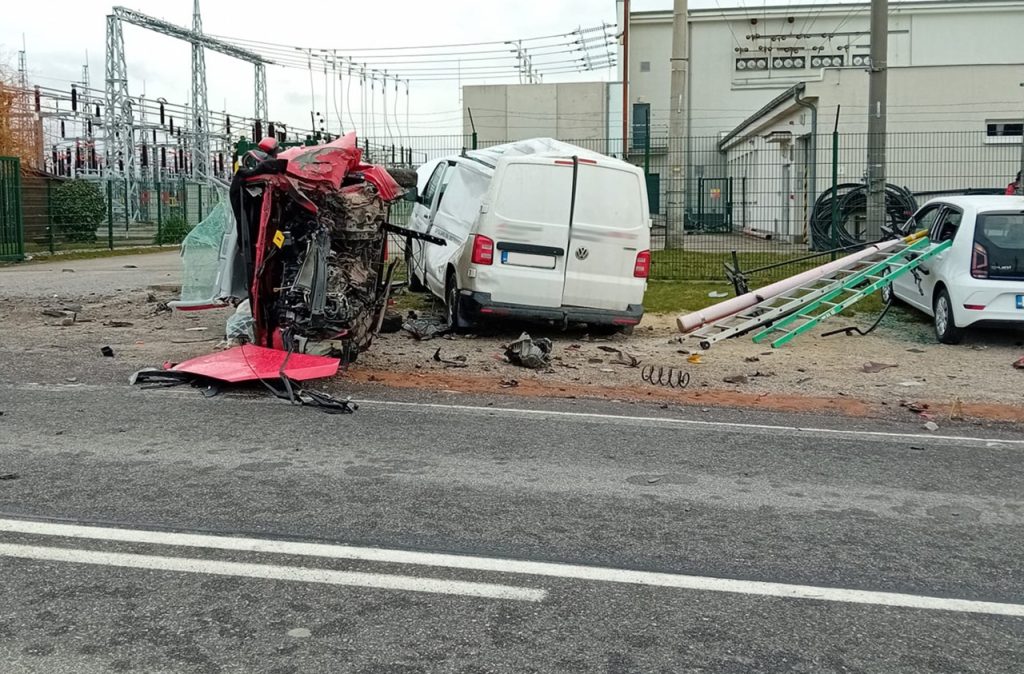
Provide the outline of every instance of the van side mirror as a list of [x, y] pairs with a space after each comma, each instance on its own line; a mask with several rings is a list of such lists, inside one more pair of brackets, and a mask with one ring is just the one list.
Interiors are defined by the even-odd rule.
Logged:
[[418, 203], [420, 202], [420, 196], [418, 190], [415, 186], [410, 188], [407, 188], [403, 196], [404, 200], [409, 202]]

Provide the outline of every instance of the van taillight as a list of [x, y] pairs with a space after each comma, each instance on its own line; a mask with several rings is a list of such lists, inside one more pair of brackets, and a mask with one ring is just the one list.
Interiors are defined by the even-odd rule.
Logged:
[[987, 249], [979, 243], [975, 243], [972, 254], [971, 271], [972, 277], [981, 279], [985, 279], [989, 276], [988, 272], [989, 262]]
[[649, 250], [638, 252], [636, 259], [634, 269], [634, 277], [641, 278], [647, 278], [649, 274], [651, 261], [651, 256]]
[[471, 262], [475, 264], [485, 265], [489, 265], [493, 264], [494, 250], [494, 243], [490, 238], [480, 235], [475, 235], [473, 245]]

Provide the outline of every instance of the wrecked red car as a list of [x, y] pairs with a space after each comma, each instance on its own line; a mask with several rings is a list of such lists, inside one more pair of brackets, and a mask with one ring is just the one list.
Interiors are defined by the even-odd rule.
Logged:
[[[389, 206], [407, 192], [385, 168], [364, 163], [354, 133], [323, 145], [293, 148], [278, 152], [276, 142], [268, 138], [244, 158], [229, 188], [229, 206], [221, 203], [219, 217], [206, 231], [193, 232], [195, 240], [183, 243], [186, 270], [182, 299], [173, 306], [183, 311], [238, 303], [240, 315], [235, 322], [246, 328], [228, 336], [260, 346], [288, 352], [330, 356], [349, 362], [369, 346], [385, 312], [395, 264], [387, 261], [387, 234], [416, 235], [388, 223]], [[211, 268], [210, 249], [219, 227], [222, 233], [215, 271]], [[406, 184], [416, 176], [410, 172], [394, 172]], [[189, 254], [196, 258], [189, 273]]]

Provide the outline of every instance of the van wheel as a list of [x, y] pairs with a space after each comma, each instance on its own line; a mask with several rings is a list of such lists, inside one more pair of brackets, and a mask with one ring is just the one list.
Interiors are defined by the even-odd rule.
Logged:
[[446, 314], [446, 325], [450, 331], [456, 331], [470, 327], [470, 323], [464, 318], [461, 306], [461, 294], [456, 282], [454, 274], [449, 274], [446, 286], [445, 304]]
[[408, 279], [408, 289], [413, 292], [423, 292], [425, 288], [421, 281], [413, 271], [413, 261], [411, 248], [413, 240], [409, 239], [406, 244], [405, 256], [405, 260]]
[[896, 298], [892, 284], [890, 283], [883, 286], [880, 290], [880, 297], [883, 304], [889, 305], [896, 302]]
[[955, 325], [951, 300], [946, 289], [941, 289], [936, 297], [934, 305], [934, 322], [936, 337], [940, 343], [952, 345], [959, 344], [963, 338], [964, 331]]

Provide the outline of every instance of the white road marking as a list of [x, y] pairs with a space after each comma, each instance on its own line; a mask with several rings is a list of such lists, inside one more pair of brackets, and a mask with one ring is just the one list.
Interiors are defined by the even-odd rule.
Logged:
[[46, 547], [0, 543], [0, 556], [71, 563], [251, 578], [372, 588], [495, 599], [540, 602], [546, 598], [547, 590], [483, 583], [445, 580], [407, 576], [342, 571], [289, 566], [258, 564], [176, 557], [170, 557], [52, 547]]
[[[402, 564], [549, 577], [553, 578], [787, 598], [959, 612], [1024, 617], [1024, 605], [874, 591], [731, 579], [591, 566], [460, 555], [277, 540], [75, 525], [23, 520], [0, 519], [0, 531], [37, 535], [124, 542], [354, 560], [379, 563]], [[496, 586], [506, 591], [539, 592]], [[450, 583], [452, 581], [428, 581], [413, 579], [418, 582]]]
[[441, 410], [446, 409], [463, 411], [492, 413], [497, 412], [530, 416], [628, 421], [714, 428], [728, 428], [744, 430], [762, 430], [819, 434], [856, 438], [881, 438], [920, 441], [937, 440], [960, 443], [985, 444], [990, 447], [1011, 445], [1024, 447], [1024, 440], [943, 435], [931, 433], [906, 433], [773, 425], [642, 416], [619, 415], [596, 413], [515, 408], [505, 408], [449, 404], [423, 403], [377, 400], [358, 400], [359, 405], [372, 405], [406, 407]]

